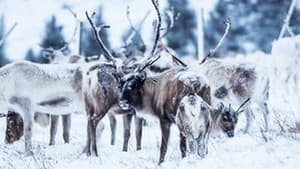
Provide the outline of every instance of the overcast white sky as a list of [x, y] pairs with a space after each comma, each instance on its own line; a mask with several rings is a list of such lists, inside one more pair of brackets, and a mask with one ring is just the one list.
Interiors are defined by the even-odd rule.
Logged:
[[[144, 25], [142, 34], [146, 42], [151, 42], [152, 29], [151, 24], [154, 16], [153, 8], [151, 4], [151, 0], [101, 0], [103, 1], [95, 0], [0, 0], [0, 14], [4, 13], [6, 30], [10, 28], [15, 22], [18, 22], [17, 27], [7, 40], [6, 55], [12, 59], [19, 59], [23, 58], [29, 48], [34, 48], [37, 52], [39, 49], [38, 43], [39, 44], [43, 35], [45, 27], [45, 23], [53, 14], [57, 17], [59, 24], [64, 25], [64, 33], [66, 40], [70, 39], [74, 31], [76, 21], [72, 15], [61, 7], [65, 4], [68, 4], [77, 13], [79, 19], [84, 21], [86, 20], [84, 13], [86, 10], [91, 12], [95, 10], [99, 4], [103, 4], [103, 12], [104, 18], [107, 24], [111, 25], [109, 32], [109, 37], [113, 48], [121, 47], [121, 37], [124, 31], [129, 26], [126, 17], [126, 9], [129, 4], [130, 7], [131, 15], [133, 22], [138, 22], [145, 14], [148, 10], [152, 11], [150, 16]], [[200, 10], [202, 6], [205, 11], [209, 11], [216, 0], [209, 1], [205, 0], [190, 0], [191, 6], [197, 10]], [[163, 9], [166, 3], [166, 0], [160, 0], [160, 8]], [[76, 42], [73, 43], [73, 53], [77, 53], [76, 48]]]

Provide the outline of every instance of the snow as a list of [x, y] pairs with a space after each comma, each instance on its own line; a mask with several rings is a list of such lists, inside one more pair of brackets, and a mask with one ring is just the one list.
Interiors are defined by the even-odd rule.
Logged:
[[[56, 139], [56, 145], [52, 146], [48, 146], [49, 134], [49, 128], [43, 128], [36, 125], [33, 132], [33, 137], [34, 157], [24, 157], [23, 153], [24, 149], [24, 139], [21, 140], [11, 145], [7, 145], [3, 143], [0, 144], [1, 151], [0, 156], [0, 168], [7, 169], [13, 168], [16, 169], [40, 169], [38, 168], [65, 169], [96, 168], [125, 169], [146, 168], [163, 168], [167, 169], [176, 168], [180, 169], [191, 168], [231, 169], [232, 168], [270, 168], [274, 169], [278, 168], [296, 168], [299, 164], [300, 157], [297, 155], [300, 153], [299, 144], [299, 136], [295, 136], [296, 138], [289, 136], [272, 136], [272, 140], [265, 143], [261, 137], [253, 135], [246, 135], [239, 131], [233, 139], [222, 137], [211, 138], [208, 144], [209, 152], [207, 156], [203, 159], [194, 156], [190, 156], [182, 160], [179, 148], [179, 134], [177, 128], [173, 124], [168, 151], [166, 156], [166, 160], [161, 166], [157, 166], [159, 153], [160, 137], [159, 122], [155, 119], [148, 119], [149, 125], [144, 128], [142, 143], [142, 151], [135, 151], [135, 140], [133, 126], [128, 152], [122, 152], [122, 125], [120, 116], [118, 116], [117, 137], [115, 146], [110, 145], [110, 129], [107, 117], [104, 121], [105, 127], [100, 140], [98, 138], [99, 157], [88, 157], [81, 153], [85, 144], [85, 138], [86, 116], [83, 114], [74, 114], [72, 118], [71, 135], [70, 144], [63, 144], [60, 123]], [[5, 120], [1, 118], [0, 129], [4, 131]], [[1, 140], [4, 140], [4, 135], [1, 133]]]

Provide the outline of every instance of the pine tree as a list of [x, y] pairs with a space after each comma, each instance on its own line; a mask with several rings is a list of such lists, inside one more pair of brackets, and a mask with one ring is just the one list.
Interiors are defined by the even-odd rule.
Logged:
[[198, 53], [198, 45], [196, 32], [197, 26], [195, 13], [189, 6], [188, 0], [168, 0], [168, 8], [165, 10], [171, 10], [173, 7], [175, 14], [179, 14], [179, 18], [175, 21], [174, 26], [170, 31], [166, 37], [168, 46], [175, 50], [180, 56], [192, 55], [193, 56], [197, 57]]
[[33, 62], [38, 62], [36, 57], [32, 49], [29, 49], [26, 54], [25, 56], [25, 60], [27, 60]]
[[[48, 48], [59, 49], [63, 48], [66, 44], [66, 42], [63, 35], [63, 26], [57, 24], [57, 21], [55, 16], [52, 16], [50, 20], [46, 24], [45, 33], [41, 43], [41, 46], [44, 48]], [[41, 53], [39, 59], [38, 57], [39, 62], [44, 63], [48, 63], [49, 61], [43, 57]]]
[[[97, 43], [96, 38], [92, 29], [90, 25], [88, 24], [84, 24], [82, 30], [83, 28], [83, 35], [80, 44], [81, 51], [84, 56], [88, 56], [99, 55], [103, 54], [103, 50], [99, 47]], [[99, 6], [97, 11], [94, 17], [94, 24], [97, 26], [101, 26], [99, 25], [105, 24], [102, 13], [102, 8], [103, 7]], [[102, 29], [100, 33], [100, 36], [103, 41], [104, 44], [109, 48], [110, 45], [108, 39], [108, 34], [106, 30], [104, 29]]]
[[[257, 50], [261, 50], [265, 52], [270, 52], [272, 43], [278, 36], [288, 9], [290, 5], [291, 1], [275, 0], [241, 0], [237, 1], [233, 0], [219, 0], [214, 11], [211, 12], [209, 21], [205, 25], [205, 46], [206, 52], [216, 44], [224, 32], [225, 28], [224, 24], [222, 22], [228, 17], [230, 17], [232, 24], [231, 30], [221, 47], [217, 52], [217, 55], [224, 56], [230, 52], [247, 53]], [[300, 22], [299, 11], [295, 11], [292, 16], [290, 24], [295, 33], [300, 33], [299, 24]], [[298, 28], [295, 29], [295, 24], [298, 24]]]
[[[5, 42], [4, 40], [0, 47], [0, 67], [1, 67], [9, 62], [7, 58], [5, 56]], [[3, 40], [5, 32], [4, 18], [2, 15], [0, 18], [0, 41]]]

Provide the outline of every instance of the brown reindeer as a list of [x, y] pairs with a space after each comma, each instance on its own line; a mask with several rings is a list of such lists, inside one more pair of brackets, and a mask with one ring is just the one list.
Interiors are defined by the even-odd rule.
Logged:
[[[162, 135], [162, 140], [161, 144], [160, 153], [159, 163], [163, 162], [167, 149], [170, 131], [170, 125], [175, 122], [175, 118], [177, 110], [179, 103], [184, 96], [191, 95], [197, 95], [201, 97], [210, 105], [210, 88], [204, 78], [199, 75], [187, 76], [188, 72], [188, 68], [177, 68], [171, 69], [165, 72], [158, 76], [152, 77], [148, 77], [144, 69], [147, 65], [148, 66], [152, 64], [147, 64], [138, 71], [127, 76], [126, 78], [122, 80], [121, 85], [122, 86], [120, 99], [119, 103], [121, 108], [125, 111], [135, 109], [138, 113], [142, 111], [148, 112], [159, 118], [160, 122], [161, 129]], [[186, 140], [185, 136], [181, 135], [180, 139], [181, 145], [184, 145]], [[186, 151], [183, 147], [181, 150], [183, 158], [186, 154], [185, 150]]]

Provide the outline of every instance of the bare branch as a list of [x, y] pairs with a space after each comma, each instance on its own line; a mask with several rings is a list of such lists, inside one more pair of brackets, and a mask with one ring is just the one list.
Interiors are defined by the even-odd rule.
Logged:
[[[111, 26], [107, 25], [103, 25], [98, 28], [97, 28], [88, 14], [87, 10], [85, 13], [88, 20], [94, 32], [95, 37], [98, 44], [100, 48], [104, 51], [104, 55], [107, 60], [112, 61], [115, 65], [115, 60], [114, 60], [112, 55], [110, 51], [107, 49], [102, 40], [99, 34], [101, 30], [101, 29], [105, 28], [109, 28]], [[92, 17], [94, 15], [93, 13]]]
[[15, 28], [16, 27], [18, 23], [16, 21], [11, 28], [9, 30], [3, 37], [0, 41], [0, 48], [2, 46], [7, 38]]
[[279, 39], [283, 37], [285, 32], [286, 32], [287, 28], [288, 30], [290, 20], [296, 5], [296, 1], [298, 0], [292, 0], [292, 1], [289, 8], [286, 18], [284, 20], [283, 25], [278, 38]]
[[225, 31], [223, 35], [215, 47], [216, 48], [214, 48], [210, 50], [208, 55], [204, 57], [202, 61], [201, 60], [200, 64], [204, 63], [208, 56], [209, 57], [214, 56], [217, 50], [221, 45], [223, 42], [225, 38], [228, 34], [231, 27], [231, 22], [230, 18], [227, 18], [224, 23], [225, 23], [226, 27]]
[[160, 37], [161, 22], [162, 22], [161, 16], [158, 5], [158, 1], [152, 0], [151, 0], [154, 7], [156, 11], [158, 19], [158, 22], [156, 28], [156, 36], [155, 38], [153, 47], [151, 51], [151, 56], [154, 56], [158, 43], [158, 42], [160, 38]]

